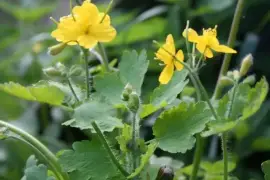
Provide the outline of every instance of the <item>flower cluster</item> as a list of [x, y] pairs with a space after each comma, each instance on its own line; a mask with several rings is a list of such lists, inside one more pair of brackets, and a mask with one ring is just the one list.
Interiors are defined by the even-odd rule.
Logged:
[[[185, 39], [186, 37], [188, 41], [195, 44], [196, 45], [196, 49], [206, 58], [212, 58], [213, 54], [212, 50], [217, 51], [215, 52], [231, 53], [235, 53], [237, 52], [233, 49], [227, 46], [223, 45], [220, 44], [217, 38], [217, 26], [214, 27], [216, 28], [213, 28], [203, 29], [203, 33], [202, 35], [198, 35], [198, 33], [194, 30], [190, 28], [186, 31], [185, 29], [182, 34]], [[159, 77], [159, 82], [162, 84], [167, 84], [171, 79], [173, 75], [174, 69], [174, 67], [179, 71], [183, 69], [184, 56], [182, 50], [179, 50], [175, 55], [175, 47], [173, 38], [171, 34], [167, 36], [166, 42], [164, 45], [160, 47], [156, 54], [156, 58], [162, 61], [165, 65], [165, 67], [161, 73]]]
[[57, 29], [53, 31], [51, 35], [58, 41], [65, 43], [69, 45], [79, 45], [85, 48], [91, 48], [95, 46], [99, 42], [108, 42], [114, 39], [116, 35], [116, 31], [111, 25], [110, 17], [106, 14], [99, 11], [97, 7], [88, 0], [85, 0], [81, 6], [76, 6], [72, 9], [72, 13], [70, 15], [60, 18], [60, 21], [57, 26]]

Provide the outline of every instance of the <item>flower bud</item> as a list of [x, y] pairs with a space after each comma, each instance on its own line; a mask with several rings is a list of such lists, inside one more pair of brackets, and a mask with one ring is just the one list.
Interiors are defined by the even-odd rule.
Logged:
[[233, 73], [233, 77], [235, 80], [239, 80], [240, 78], [240, 72], [238, 70], [234, 70]]
[[232, 71], [228, 71], [226, 76], [232, 79], [234, 79], [234, 76]]
[[128, 83], [125, 87], [122, 93], [122, 97], [121, 97], [123, 101], [128, 101], [129, 100], [129, 96], [132, 92], [132, 86]]
[[157, 174], [156, 180], [173, 180], [174, 178], [174, 172], [172, 168], [168, 166], [164, 166], [160, 167], [160, 168], [158, 172], [158, 176]]
[[134, 92], [132, 92], [129, 96], [129, 97], [128, 101], [127, 106], [130, 110], [131, 111], [135, 113], [138, 111], [140, 104], [140, 100], [138, 95]]
[[230, 78], [226, 76], [223, 76], [222, 78], [221, 76], [220, 83], [223, 87], [233, 85], [234, 83], [234, 81]]
[[247, 55], [247, 57], [246, 55], [242, 61], [240, 69], [240, 73], [241, 77], [246, 75], [250, 68], [253, 64], [253, 56], [250, 54]]
[[66, 68], [62, 63], [58, 62], [56, 65], [56, 67], [59, 71], [63, 73], [64, 72], [66, 72]]
[[81, 67], [77, 66], [72, 66], [69, 71], [69, 75], [72, 76], [79, 76], [83, 73], [83, 69]]
[[48, 54], [52, 55], [53, 56], [54, 56], [62, 52], [66, 46], [66, 43], [59, 43], [59, 44], [52, 46], [49, 48], [48, 49]]
[[244, 85], [245, 84], [253, 85], [256, 81], [256, 79], [255, 75], [251, 75], [247, 77], [243, 80]]
[[60, 71], [55, 68], [56, 67], [47, 67], [49, 68], [44, 68], [43, 71], [44, 74], [49, 77], [61, 77], [62, 76]]

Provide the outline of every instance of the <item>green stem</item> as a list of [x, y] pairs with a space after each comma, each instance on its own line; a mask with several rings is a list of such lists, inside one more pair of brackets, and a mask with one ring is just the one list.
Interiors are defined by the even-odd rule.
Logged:
[[105, 137], [96, 123], [97, 122], [92, 122], [92, 125], [98, 136], [104, 147], [107, 151], [112, 161], [119, 170], [125, 177], [129, 176], [129, 173], [124, 169], [115, 156], [112, 151]]
[[102, 62], [104, 66], [106, 71], [109, 72], [110, 70], [108, 58], [106, 53], [105, 50], [104, 46], [99, 42], [98, 45], [99, 50], [101, 54], [102, 60]]
[[133, 170], [134, 172], [138, 165], [137, 163], [138, 157], [138, 155], [137, 142], [136, 141], [139, 137], [139, 130], [137, 120], [137, 116], [135, 112], [131, 112], [130, 110], [130, 112], [132, 115], [132, 158], [133, 166]]
[[[231, 27], [230, 33], [227, 45], [230, 47], [233, 47], [235, 42], [237, 33], [239, 29], [239, 26], [242, 15], [243, 10], [244, 6], [244, 1], [246, 0], [238, 0], [237, 6], [235, 12], [233, 20]], [[232, 55], [233, 54], [226, 53], [228, 54], [225, 54], [222, 66], [220, 72], [218, 80], [213, 96], [214, 99], [216, 99], [220, 97], [222, 91], [222, 87], [219, 82], [219, 79], [224, 75], [227, 73], [230, 63]]]
[[72, 85], [69, 78], [67, 78], [67, 81], [70, 89], [77, 102], [79, 102], [80, 101], [76, 94]]
[[89, 99], [90, 95], [90, 85], [89, 81], [90, 77], [88, 66], [88, 62], [89, 50], [87, 49], [83, 49], [82, 47], [82, 51], [84, 55], [85, 64], [85, 68], [86, 82], [86, 99]]
[[12, 125], [1, 120], [0, 121], [0, 126], [5, 127], [12, 132], [19, 136], [28, 143], [37, 149], [40, 153], [45, 159], [48, 164], [51, 168], [52, 170], [58, 178], [60, 180], [68, 180], [69, 178], [67, 174], [62, 172], [61, 168], [57, 161], [57, 159], [53, 153], [39, 141], [34, 137], [26, 132]]
[[193, 168], [192, 173], [190, 179], [191, 180], [195, 180], [197, 179], [197, 175], [199, 168], [201, 160], [202, 155], [204, 150], [204, 146], [205, 140], [199, 135], [201, 134], [197, 134], [196, 137], [196, 146], [195, 153], [193, 161]]
[[222, 143], [223, 156], [224, 168], [224, 176], [223, 180], [228, 180], [228, 157], [227, 142], [227, 134], [228, 133], [224, 132], [221, 137]]

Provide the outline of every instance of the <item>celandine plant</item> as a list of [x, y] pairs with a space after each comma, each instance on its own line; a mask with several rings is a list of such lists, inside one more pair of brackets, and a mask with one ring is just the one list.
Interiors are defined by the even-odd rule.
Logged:
[[[51, 35], [60, 43], [48, 49], [51, 55], [57, 55], [68, 46], [80, 46], [84, 63], [84, 68], [78, 65], [74, 65], [70, 68], [60, 63], [55, 66], [44, 69], [44, 73], [52, 80], [42, 81], [27, 87], [12, 82], [0, 85], [1, 90], [13, 95], [27, 100], [41, 102], [60, 107], [69, 112], [72, 119], [64, 122], [62, 126], [70, 126], [91, 134], [91, 140], [86, 140], [73, 143], [72, 149], [60, 151], [56, 156], [35, 138], [24, 131], [4, 121], [0, 121], [2, 138], [13, 137], [30, 145], [45, 164], [38, 164], [34, 156], [30, 156], [27, 161], [23, 180], [102, 180], [111, 179], [120, 180], [124, 179], [167, 180], [188, 178], [192, 180], [198, 179], [215, 180], [237, 179], [231, 172], [236, 168], [236, 162], [228, 158], [228, 152], [227, 141], [234, 128], [258, 111], [268, 93], [268, 83], [264, 77], [255, 84], [254, 76], [245, 76], [253, 63], [252, 55], [247, 55], [242, 61], [240, 68], [232, 71], [228, 71], [231, 55], [238, 52], [231, 48], [234, 43], [243, 7], [243, 0], [239, 0], [232, 25], [228, 45], [221, 45], [217, 38], [217, 27], [204, 29], [201, 35], [189, 27], [189, 23], [182, 34], [186, 41], [186, 54], [181, 50], [176, 50], [172, 35], [168, 35], [164, 45], [154, 41], [158, 48], [156, 58], [164, 64], [164, 68], [159, 77], [160, 86], [153, 91], [149, 103], [145, 104], [140, 98], [143, 81], [149, 63], [147, 59], [145, 50], [138, 53], [134, 51], [125, 51], [117, 69], [111, 67], [108, 60], [102, 43], [111, 41], [116, 37], [116, 30], [112, 27], [109, 14], [110, 4], [106, 12], [100, 12], [96, 6], [88, 0], [84, 0], [83, 4], [72, 7], [70, 15], [60, 18], [59, 22], [53, 19], [57, 26]], [[214, 95], [210, 98], [199, 78], [200, 69], [207, 64], [214, 55], [212, 51], [225, 53], [225, 57]], [[222, 141], [223, 158], [218, 162], [201, 161], [206, 138], [213, 135], [220, 136]], [[172, 153], [185, 153], [195, 147], [193, 164], [183, 166], [180, 162], [167, 158], [168, 163], [160, 163], [161, 159], [154, 156], [156, 148]], [[161, 109], [164, 110], [157, 118], [153, 126], [154, 139], [146, 142], [140, 136], [140, 128], [141, 120]], [[97, 47], [102, 58], [101, 71], [94, 76], [89, 66], [89, 53]], [[266, 161], [262, 166], [267, 180], [269, 174], [270, 162]], [[183, 90], [189, 91], [190, 99], [178, 98], [178, 96]], [[224, 87], [229, 90], [221, 97]], [[186, 88], [189, 81], [192, 87]], [[196, 97], [192, 98], [194, 89]], [[80, 81], [74, 81], [74, 77]]]

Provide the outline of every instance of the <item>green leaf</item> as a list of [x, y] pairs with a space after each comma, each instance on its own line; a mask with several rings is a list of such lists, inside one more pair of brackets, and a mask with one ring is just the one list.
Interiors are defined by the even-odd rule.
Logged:
[[[98, 180], [104, 180], [112, 178], [116, 176], [120, 176], [118, 170], [112, 162], [107, 153], [107, 152], [100, 142], [95, 138], [91, 142], [87, 141], [75, 142], [72, 146], [74, 150], [66, 150], [61, 153], [59, 157], [59, 162], [64, 172], [68, 172], [70, 176], [70, 180], [91, 180], [89, 179]], [[121, 176], [119, 180], [124, 177]]]
[[206, 123], [210, 121], [211, 117], [211, 113], [207, 106], [205, 102], [200, 102], [195, 104], [193, 103], [187, 104], [183, 102], [177, 107], [175, 107], [162, 113], [155, 123], [153, 129], [153, 133], [155, 137], [159, 144], [157, 145], [164, 150], [173, 153], [179, 152], [184, 153], [193, 147], [195, 142], [193, 135], [202, 131], [205, 127]]
[[202, 136], [205, 137], [212, 136], [210, 135], [218, 134], [224, 132], [225, 132], [232, 129], [237, 125], [237, 121], [226, 121], [228, 122], [220, 121], [212, 121], [208, 123], [208, 130], [204, 132], [202, 132]]
[[75, 109], [74, 115], [74, 119], [71, 120], [64, 123], [63, 125], [70, 125], [68, 126], [79, 128], [83, 130], [86, 129], [91, 129], [93, 130], [92, 126], [92, 122], [96, 122], [100, 128], [102, 132], [110, 132], [114, 130], [114, 128], [120, 128], [124, 127], [120, 119], [116, 118], [114, 115], [115, 110], [112, 106], [107, 104], [94, 101], [90, 101], [92, 102], [85, 103], [79, 106]]
[[168, 104], [164, 103], [162, 104], [161, 105], [157, 107], [151, 104], [143, 104], [141, 109], [140, 112], [140, 117], [141, 119], [149, 115], [162, 108], [166, 106]]
[[120, 78], [124, 84], [130, 83], [131, 85], [140, 96], [141, 91], [141, 87], [143, 83], [145, 73], [146, 73], [148, 68], [149, 62], [147, 59], [147, 55], [145, 50], [142, 50], [139, 54], [134, 50], [132, 51], [125, 51], [122, 56], [119, 66], [120, 71], [119, 74]]
[[98, 93], [99, 93], [107, 99], [110, 103], [115, 104], [120, 104], [122, 103], [121, 96], [125, 85], [122, 83], [118, 75], [118, 73], [106, 73], [103, 75], [96, 76], [94, 82], [94, 86]]
[[[201, 168], [207, 172], [205, 173], [212, 174], [220, 174], [224, 172], [224, 164], [223, 160], [219, 161], [213, 163], [205, 161], [201, 162]], [[229, 162], [228, 163], [228, 172], [232, 172], [236, 167], [236, 163], [231, 161]]]
[[184, 88], [188, 82], [188, 80], [186, 80], [187, 74], [188, 76], [188, 72], [187, 70], [183, 70], [181, 71], [176, 71], [173, 76], [171, 80], [168, 84], [164, 85], [160, 85], [159, 87], [155, 89], [152, 95], [150, 100], [151, 102], [154, 106], [158, 106], [163, 103], [165, 103], [170, 104]]
[[64, 99], [64, 93], [59, 89], [53, 86], [49, 85], [38, 85], [38, 84], [31, 86], [25, 87], [17, 83], [10, 82], [8, 83], [0, 84], [0, 90], [1, 90], [7, 93], [20, 98], [32, 101], [36, 101], [44, 103], [46, 103], [54, 105], [61, 105]]
[[157, 144], [155, 143], [151, 143], [153, 144], [148, 145], [146, 153], [141, 156], [139, 168], [138, 166], [135, 170], [128, 178], [129, 179], [133, 178], [140, 174], [142, 170], [143, 170], [145, 166], [149, 161], [150, 158], [153, 154], [157, 146]]
[[116, 139], [118, 142], [120, 146], [121, 151], [125, 153], [126, 152], [128, 151], [127, 146], [128, 142], [132, 139], [132, 129], [130, 125], [126, 124], [124, 124], [124, 127], [122, 129], [121, 135], [117, 136]]
[[258, 151], [268, 151], [270, 150], [270, 146], [269, 141], [270, 143], [270, 137], [259, 137], [255, 139], [252, 143], [252, 149]]
[[270, 180], [270, 160], [266, 160], [268, 161], [263, 162], [261, 166], [262, 166], [262, 170], [264, 173], [265, 174], [264, 179], [266, 180]]
[[26, 166], [24, 172], [25, 175], [23, 176], [21, 180], [55, 180], [55, 178], [53, 177], [49, 177], [47, 171], [47, 167], [44, 165], [43, 164], [37, 165], [37, 161], [34, 155], [31, 155], [28, 159], [26, 163]]

